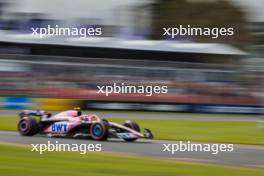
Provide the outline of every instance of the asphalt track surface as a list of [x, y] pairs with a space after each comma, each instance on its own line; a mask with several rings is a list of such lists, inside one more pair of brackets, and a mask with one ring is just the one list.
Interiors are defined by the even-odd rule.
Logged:
[[[16, 132], [0, 131], [0, 143], [25, 144], [32, 148], [31, 144], [48, 144], [48, 140], [49, 142], [54, 144], [58, 141], [57, 143], [62, 144], [93, 144], [102, 143], [102, 152], [111, 152], [119, 154], [127, 154], [143, 156], [154, 157], [158, 157], [158, 158], [175, 160], [193, 162], [201, 162], [214, 164], [229, 165], [248, 167], [264, 168], [264, 147], [262, 146], [238, 145], [234, 145], [234, 151], [230, 152], [220, 152], [215, 155], [210, 152], [202, 152], [198, 151], [194, 152], [176, 152], [173, 154], [167, 151], [163, 151], [165, 147], [164, 148], [164, 144], [177, 144], [177, 141], [169, 141], [147, 140], [139, 140], [133, 143], [130, 143], [119, 140], [109, 140], [104, 142], [85, 139], [60, 138], [56, 137], [37, 136], [29, 137], [21, 136]], [[31, 150], [31, 148], [28, 149]]]

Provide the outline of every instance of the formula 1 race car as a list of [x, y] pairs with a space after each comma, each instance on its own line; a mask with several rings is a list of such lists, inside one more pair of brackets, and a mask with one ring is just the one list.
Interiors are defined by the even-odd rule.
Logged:
[[[89, 137], [95, 140], [106, 140], [109, 138], [119, 138], [131, 142], [141, 138], [153, 139], [153, 133], [148, 129], [144, 129], [143, 135], [140, 131], [140, 128], [138, 124], [131, 121], [127, 121], [122, 125], [112, 122], [108, 122], [107, 120], [99, 118], [97, 115], [91, 114], [86, 114], [82, 115], [82, 113], [79, 109], [75, 109], [62, 112], [55, 115], [50, 114], [45, 111], [39, 110], [26, 110], [22, 111], [19, 115], [20, 119], [18, 123], [18, 130], [21, 135], [26, 136], [32, 136], [36, 134], [45, 134], [49, 136], [55, 136], [76, 137], [80, 136]], [[37, 121], [36, 117], [40, 117]]]

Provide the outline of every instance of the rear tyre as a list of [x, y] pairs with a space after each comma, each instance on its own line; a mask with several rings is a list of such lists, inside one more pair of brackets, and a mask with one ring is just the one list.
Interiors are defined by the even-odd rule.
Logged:
[[[127, 121], [123, 124], [126, 128], [127, 127], [140, 133], [140, 126], [135, 122], [131, 121]], [[123, 139], [128, 142], [132, 142], [138, 139], [139, 138], [131, 138], [127, 139]]]
[[39, 126], [36, 120], [31, 118], [24, 118], [22, 119], [18, 122], [18, 126], [17, 127], [20, 134], [24, 136], [32, 136], [38, 133], [39, 131]]
[[92, 124], [90, 128], [90, 132], [92, 139], [97, 140], [104, 141], [102, 140], [107, 140], [108, 134], [108, 126], [107, 122], [103, 121], [99, 122], [97, 122]]

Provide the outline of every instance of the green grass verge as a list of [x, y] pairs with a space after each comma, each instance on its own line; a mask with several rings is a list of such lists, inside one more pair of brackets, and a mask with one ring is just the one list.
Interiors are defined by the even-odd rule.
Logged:
[[29, 147], [21, 147], [9, 145], [0, 145], [0, 175], [7, 176], [45, 176], [49, 175], [78, 176], [86, 176], [88, 175], [97, 176], [162, 176], [188, 175], [189, 176], [232, 176], [236, 175], [243, 176], [260, 176], [264, 175], [264, 170], [248, 168], [223, 166], [203, 164], [198, 164], [183, 162], [170, 161], [147, 158], [131, 156], [119, 155], [100, 153], [99, 154], [89, 153], [85, 155], [81, 155], [76, 152], [47, 152], [41, 155], [36, 152], [31, 152]]
[[0, 117], [0, 130], [9, 131], [13, 131], [17, 130], [17, 125], [19, 118], [17, 117]]
[[[166, 140], [185, 140], [207, 142], [227, 143], [250, 144], [264, 145], [264, 123], [249, 121], [201, 121], [179, 120], [170, 120], [148, 119], [133, 119], [143, 128], [148, 128], [152, 130], [154, 135], [155, 135], [155, 139]], [[10, 117], [0, 117], [0, 130], [5, 130], [12, 131], [16, 129], [18, 118]], [[121, 123], [123, 123], [125, 119], [109, 119], [109, 120]]]

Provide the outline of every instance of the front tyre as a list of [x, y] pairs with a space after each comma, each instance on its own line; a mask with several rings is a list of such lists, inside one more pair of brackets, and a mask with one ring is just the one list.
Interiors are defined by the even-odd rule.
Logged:
[[97, 140], [104, 141], [102, 140], [107, 140], [108, 134], [108, 126], [107, 122], [103, 121], [99, 122], [96, 122], [91, 125], [90, 130], [90, 134], [92, 138], [92, 139]]
[[17, 127], [20, 134], [24, 136], [32, 136], [38, 133], [39, 131], [39, 126], [36, 120], [31, 118], [24, 118], [22, 119], [18, 122], [18, 126]]
[[[140, 133], [140, 126], [135, 122], [131, 121], [127, 121], [122, 125], [136, 131]], [[128, 142], [133, 142], [139, 138], [126, 138], [128, 139], [123, 139]]]

